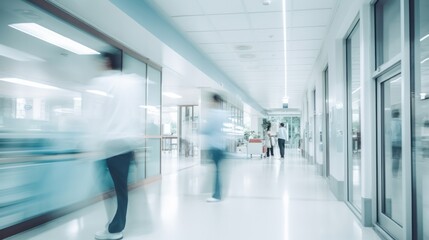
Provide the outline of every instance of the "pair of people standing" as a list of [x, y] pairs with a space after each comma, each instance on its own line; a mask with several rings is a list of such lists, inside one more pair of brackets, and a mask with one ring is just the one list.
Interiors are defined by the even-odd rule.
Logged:
[[[280, 152], [280, 155], [282, 159], [284, 158], [285, 146], [286, 139], [287, 133], [285, 128], [284, 127], [284, 123], [280, 123], [279, 129], [277, 133], [277, 139]], [[270, 152], [272, 157], [273, 155], [274, 157], [274, 144], [275, 142], [273, 138], [274, 136], [271, 132], [270, 128], [272, 127], [268, 126], [266, 131], [265, 138], [265, 145], [267, 148], [267, 157], [270, 157]]]

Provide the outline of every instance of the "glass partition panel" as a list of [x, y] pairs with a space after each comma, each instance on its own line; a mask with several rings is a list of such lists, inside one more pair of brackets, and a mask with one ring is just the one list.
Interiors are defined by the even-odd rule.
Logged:
[[147, 177], [159, 175], [161, 172], [161, 104], [161, 72], [149, 66], [148, 65], [147, 72], [147, 106], [146, 111], [146, 137], [148, 138], [146, 141], [146, 162], [146, 175]]
[[387, 62], [400, 53], [401, 49], [401, 41], [400, 8], [400, 0], [378, 0], [375, 5], [376, 35], [376, 60], [377, 67]]
[[[8, 227], [61, 208], [84, 201], [99, 194], [101, 190], [97, 186], [99, 181], [97, 177], [99, 158], [89, 154], [83, 146], [88, 143], [85, 139], [85, 119], [82, 112], [85, 101], [84, 96], [87, 92], [89, 82], [101, 73], [102, 65], [98, 55], [102, 50], [113, 48], [106, 43], [57, 18], [25, 1], [17, 0], [1, 0], [0, 5], [0, 157], [1, 162], [0, 167], [0, 235], [4, 237], [2, 230]], [[79, 43], [79, 47], [73, 49], [66, 45], [71, 42]], [[57, 39], [62, 39], [61, 44], [52, 41], [53, 34]]]
[[160, 162], [161, 156], [161, 150], [160, 152], [161, 146], [161, 139], [159, 138], [148, 138], [150, 139], [146, 139], [146, 177], [150, 177], [159, 175], [161, 172], [161, 166]]
[[429, 217], [429, 129], [429, 14], [427, 14], [429, 10], [429, 1], [423, 0], [414, 0], [415, 9], [413, 9], [414, 25], [414, 62], [413, 66], [415, 72], [413, 86], [413, 98], [412, 132], [413, 176], [413, 190], [414, 188], [413, 203], [414, 206], [413, 211], [413, 227], [414, 239], [420, 240], [429, 239], [429, 229], [428, 225]]
[[[142, 89], [146, 89], [146, 68], [147, 68], [146, 64], [134, 58], [127, 54], [123, 54], [123, 70], [122, 68], [123, 73], [128, 74], [139, 79], [142, 85]], [[144, 146], [143, 144], [137, 148], [135, 152], [135, 157], [136, 163], [137, 168], [130, 168], [130, 175], [129, 179], [140, 180], [145, 178], [146, 168], [145, 161]], [[141, 92], [142, 98], [141, 96], [142, 101], [140, 106], [141, 108], [139, 114], [140, 123], [142, 127], [141, 137], [145, 136], [144, 135], [144, 131], [146, 116], [146, 112], [147, 106], [144, 99], [146, 99], [146, 91]]]
[[348, 200], [359, 212], [361, 209], [361, 111], [360, 107], [361, 103], [360, 92], [361, 87], [360, 80], [360, 28], [358, 22], [346, 41], [347, 67], [348, 102], [349, 120], [348, 119], [349, 128], [348, 139], [349, 137], [348, 154]]

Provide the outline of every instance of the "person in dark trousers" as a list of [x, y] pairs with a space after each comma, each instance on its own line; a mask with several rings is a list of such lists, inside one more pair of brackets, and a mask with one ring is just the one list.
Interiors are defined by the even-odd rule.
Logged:
[[282, 159], [284, 158], [285, 146], [286, 139], [287, 133], [285, 128], [284, 127], [284, 123], [280, 123], [280, 126], [277, 133], [278, 145], [279, 145], [280, 155]]
[[224, 160], [226, 154], [225, 153], [226, 146], [224, 133], [222, 129], [227, 118], [226, 112], [222, 108], [223, 98], [222, 100], [221, 96], [215, 93], [211, 96], [209, 100], [211, 105], [207, 115], [207, 121], [202, 131], [205, 136], [206, 143], [208, 148], [209, 154], [215, 165], [215, 172], [214, 191], [212, 197], [208, 198], [206, 202], [217, 202], [221, 201], [222, 197], [222, 177], [221, 175], [222, 163]]
[[[87, 91], [89, 96], [83, 104], [86, 105], [90, 124], [90, 131], [93, 137], [97, 151], [100, 152], [104, 159], [112, 180], [116, 194], [117, 204], [117, 208], [112, 219], [108, 219], [108, 223], [106, 229], [96, 233], [94, 238], [102, 240], [122, 239], [126, 221], [128, 202], [128, 177], [130, 164], [134, 159], [134, 150], [143, 142], [141, 138], [143, 132], [140, 117], [141, 106], [144, 102], [142, 98], [144, 94], [144, 81], [136, 76], [130, 74], [126, 75], [120, 72], [122, 61], [122, 54], [119, 52], [107, 53], [101, 54], [106, 69], [101, 76], [92, 80]], [[109, 215], [109, 208], [106, 204], [106, 209]]]

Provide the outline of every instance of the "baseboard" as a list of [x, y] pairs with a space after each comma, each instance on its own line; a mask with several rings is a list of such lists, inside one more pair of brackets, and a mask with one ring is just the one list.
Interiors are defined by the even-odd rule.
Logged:
[[339, 181], [334, 178], [335, 177], [329, 176], [328, 182], [329, 184], [330, 189], [333, 193], [336, 198], [340, 201], [344, 201], [345, 200], [344, 183], [345, 185], [344, 181]]
[[[23, 232], [30, 229], [41, 225], [76, 211], [91, 205], [108, 198], [115, 196], [115, 190], [110, 190], [99, 195], [68, 206], [64, 207], [51, 211], [45, 213], [36, 217], [32, 218], [0, 230], [0, 239], [4, 239]], [[127, 189], [132, 190], [142, 186], [150, 183], [155, 182], [161, 179], [161, 175], [157, 176], [154, 176], [140, 181], [129, 185]]]
[[323, 172], [324, 166], [323, 164], [316, 163], [316, 173], [321, 176], [323, 176]]
[[368, 198], [362, 198], [362, 225], [365, 227], [371, 227], [374, 225], [373, 222], [373, 214], [372, 209], [373, 205], [372, 203], [372, 199]]

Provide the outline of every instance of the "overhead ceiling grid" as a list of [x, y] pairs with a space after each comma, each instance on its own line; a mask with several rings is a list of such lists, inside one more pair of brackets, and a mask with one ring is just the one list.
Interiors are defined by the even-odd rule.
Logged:
[[[166, 0], [152, 0], [151, 3], [163, 13], [175, 27], [198, 48], [210, 58], [232, 81], [257, 102], [266, 110], [280, 108], [285, 94], [285, 73], [282, 4], [282, 0], [184, 0], [178, 1]], [[287, 89], [287, 95], [289, 99], [289, 106], [293, 108], [300, 108], [306, 84], [314, 63], [318, 55], [327, 31], [337, 0], [287, 0], [287, 74], [288, 78]]]

